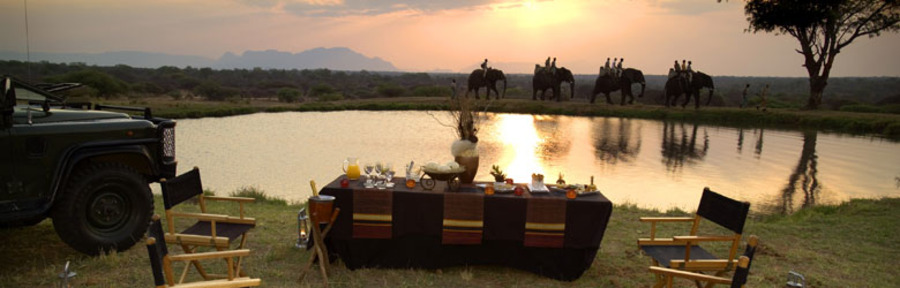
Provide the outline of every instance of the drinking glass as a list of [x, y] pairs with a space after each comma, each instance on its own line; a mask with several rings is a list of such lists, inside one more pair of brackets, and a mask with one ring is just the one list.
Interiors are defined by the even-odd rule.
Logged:
[[375, 181], [375, 186], [380, 189], [383, 189], [385, 184], [383, 180], [384, 164], [382, 161], [377, 161], [374, 168], [376, 183]]
[[395, 171], [393, 167], [392, 163], [386, 163], [382, 169], [383, 169], [382, 173], [384, 174], [385, 178], [385, 185], [387, 188], [391, 188], [395, 185], [392, 181], [392, 180], [396, 172]]
[[372, 187], [374, 183], [372, 177], [372, 173], [373, 173], [375, 169], [375, 165], [373, 163], [367, 162], [364, 167], [364, 171], [366, 175], [366, 181], [365, 186], [370, 188]]

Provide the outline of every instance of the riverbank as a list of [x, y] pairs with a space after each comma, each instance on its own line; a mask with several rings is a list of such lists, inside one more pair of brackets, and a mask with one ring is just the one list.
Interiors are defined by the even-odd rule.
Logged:
[[[857, 135], [873, 135], [900, 141], [900, 115], [833, 111], [809, 111], [793, 109], [769, 109], [765, 112], [750, 108], [741, 109], [732, 107], [703, 107], [699, 109], [688, 108], [684, 109], [640, 104], [627, 106], [611, 105], [599, 103], [591, 104], [582, 99], [562, 102], [538, 101], [523, 99], [505, 99], [492, 102], [488, 111], [502, 113], [542, 114], [582, 116], [617, 117], [695, 122], [697, 123], [741, 127], [758, 127], [799, 130], [812, 129], [828, 132], [836, 132]], [[151, 97], [138, 100], [121, 100], [105, 101], [109, 104], [152, 107], [155, 116], [179, 119], [184, 118], [220, 117], [264, 112], [368, 110], [372, 111], [395, 110], [446, 110], [446, 99], [431, 97], [382, 98], [289, 104], [270, 100], [247, 100], [218, 102], [190, 100], [175, 100], [165, 97]]]
[[[750, 215], [744, 231], [746, 236], [752, 234], [760, 237], [760, 245], [749, 276], [748, 287], [783, 287], [788, 271], [797, 271], [805, 276], [810, 287], [890, 287], [900, 282], [900, 276], [893, 271], [895, 255], [900, 246], [894, 235], [900, 235], [900, 197], [876, 200], [855, 200], [836, 206], [821, 206], [809, 208], [788, 216]], [[599, 252], [592, 265], [582, 277], [572, 283], [558, 281], [513, 269], [489, 266], [453, 267], [437, 270], [387, 269], [365, 269], [350, 271], [339, 262], [331, 267], [329, 277], [332, 287], [645, 287], [653, 283], [653, 277], [647, 270], [650, 260], [641, 254], [635, 244], [637, 237], [647, 237], [650, 225], [636, 221], [641, 216], [680, 216], [689, 214], [681, 211], [660, 212], [640, 209], [628, 204], [615, 206]], [[0, 255], [5, 255], [9, 261], [0, 262], [0, 287], [47, 287], [56, 285], [57, 275], [68, 260], [77, 275], [72, 282], [73, 287], [101, 287], [152, 286], [152, 279], [146, 250], [141, 243], [126, 251], [99, 257], [88, 257], [80, 254], [63, 244], [54, 231], [50, 219], [32, 227], [0, 229]], [[266, 287], [321, 287], [321, 276], [313, 269], [304, 282], [297, 283], [297, 278], [310, 253], [293, 247], [296, 237], [296, 213], [300, 205], [287, 205], [282, 201], [262, 201], [249, 206], [246, 213], [258, 219], [258, 225], [252, 232], [247, 246], [253, 251], [243, 266], [249, 275], [261, 278]], [[155, 202], [158, 214], [163, 215], [161, 199], [157, 195]], [[235, 207], [225, 207], [212, 212], [234, 211]], [[673, 226], [678, 230], [686, 233], [689, 227]], [[716, 226], [705, 221], [700, 227], [708, 228]], [[694, 286], [688, 282], [681, 282], [679, 286]], [[205, 266], [217, 266], [216, 261]], [[173, 246], [170, 251], [181, 251]]]

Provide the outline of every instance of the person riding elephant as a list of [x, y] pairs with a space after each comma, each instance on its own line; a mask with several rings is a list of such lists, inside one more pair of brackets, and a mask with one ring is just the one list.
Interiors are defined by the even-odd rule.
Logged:
[[550, 73], [551, 68], [537, 71], [533, 77], [533, 100], [537, 100], [537, 94], [539, 90], [541, 94], [541, 100], [545, 100], [545, 93], [547, 89], [551, 89], [553, 95], [550, 97], [555, 97], [557, 101], [561, 101], [561, 83], [566, 82], [570, 84], [570, 93], [571, 91], [570, 99], [574, 97], [574, 86], [575, 82], [574, 77], [571, 71], [564, 67], [552, 68], [556, 73]]
[[482, 70], [484, 73], [483, 77], [486, 77], [486, 74], [488, 70], [488, 60], [489, 59], [485, 58], [483, 63], [480, 65]]
[[611, 72], [604, 74], [600, 74], [595, 82], [594, 88], [590, 97], [590, 103], [594, 103], [596, 99], [596, 95], [601, 93], [605, 94], [608, 104], [613, 104], [610, 97], [610, 93], [621, 89], [622, 96], [621, 105], [625, 105], [626, 103], [626, 97], [629, 99], [627, 103], [632, 104], [634, 100], [632, 89], [632, 84], [641, 84], [641, 91], [638, 97], [643, 97], [646, 86], [646, 82], [643, 74], [639, 69], [627, 68], [621, 71], [621, 76], [617, 77]]
[[[481, 87], [485, 87], [487, 91], [487, 99], [489, 99], [491, 90], [493, 91], [498, 99], [504, 97], [507, 85], [507, 79], [502, 70], [492, 68], [488, 67], [486, 70], [480, 69], [476, 69], [472, 71], [468, 78], [468, 85], [465, 97], [468, 97], [469, 92], [474, 91], [476, 99], [479, 99], [478, 91]], [[502, 93], [497, 90], [496, 83], [499, 81], [503, 81], [503, 86]]]

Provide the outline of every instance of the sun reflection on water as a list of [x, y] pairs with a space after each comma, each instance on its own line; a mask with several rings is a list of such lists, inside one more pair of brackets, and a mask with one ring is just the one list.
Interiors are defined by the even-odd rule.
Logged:
[[512, 178], [517, 182], [522, 183], [526, 183], [530, 181], [531, 173], [544, 173], [543, 164], [538, 154], [539, 147], [544, 140], [540, 138], [534, 123], [535, 117], [541, 116], [504, 114], [499, 116], [497, 121], [499, 135], [504, 147], [498, 161], [501, 168], [505, 170], [507, 177]]

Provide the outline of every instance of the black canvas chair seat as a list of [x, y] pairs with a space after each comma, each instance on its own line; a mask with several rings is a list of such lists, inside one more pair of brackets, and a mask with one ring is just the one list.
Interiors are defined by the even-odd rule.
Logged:
[[[236, 240], [250, 230], [256, 226], [253, 224], [245, 224], [221, 222], [216, 222], [216, 232], [217, 236], [225, 237], [229, 238], [229, 242]], [[186, 234], [208, 236], [212, 236], [212, 224], [208, 221], [200, 221], [181, 232], [181, 234]]]
[[[644, 252], [646, 254], [651, 257], [664, 267], [670, 267], [671, 260], [677, 260], [684, 259], [687, 249], [685, 245], [660, 245], [658, 246], [642, 246], [641, 248]], [[709, 260], [720, 259], [701, 247], [693, 244], [690, 251], [691, 259], [696, 260]]]
[[651, 266], [650, 271], [658, 276], [658, 281], [654, 287], [674, 287], [674, 279], [677, 278], [693, 281], [699, 288], [704, 282], [706, 287], [711, 287], [718, 284], [725, 285], [734, 288], [742, 288], [747, 282], [749, 272], [758, 244], [758, 237], [751, 235], [748, 239], [746, 249], [744, 253], [737, 261], [735, 271], [731, 278], [724, 277], [691, 272], [675, 269], [656, 266]]

